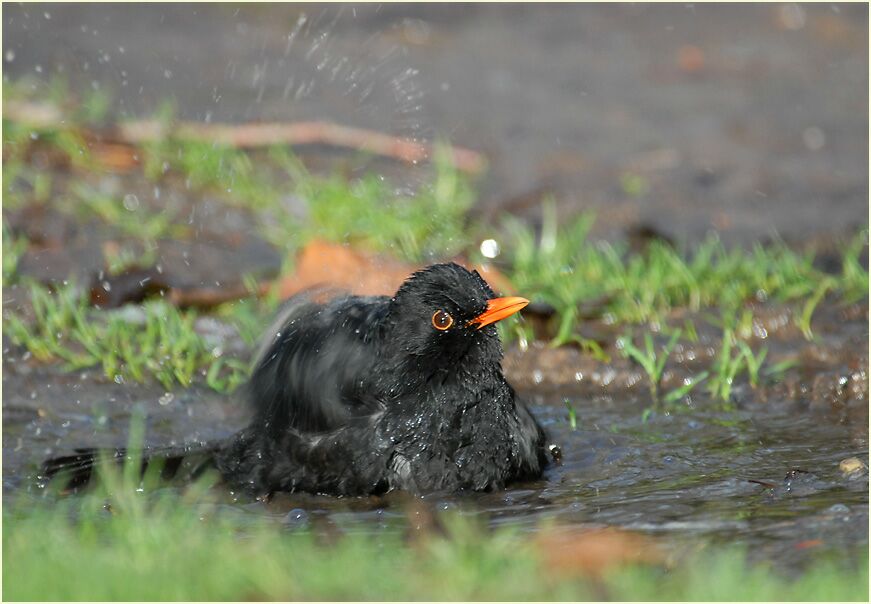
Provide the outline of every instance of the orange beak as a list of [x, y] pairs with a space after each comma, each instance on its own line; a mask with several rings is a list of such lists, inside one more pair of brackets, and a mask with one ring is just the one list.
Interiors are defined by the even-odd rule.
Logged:
[[505, 297], [492, 299], [487, 301], [487, 310], [480, 315], [470, 321], [469, 324], [477, 324], [478, 329], [501, 320], [519, 311], [530, 303], [527, 299], [520, 297]]

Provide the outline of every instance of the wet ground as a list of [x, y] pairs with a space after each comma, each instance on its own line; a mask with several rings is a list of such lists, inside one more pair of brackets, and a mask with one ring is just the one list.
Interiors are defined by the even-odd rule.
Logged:
[[[62, 70], [75, 86], [110, 86], [121, 98], [113, 110], [122, 115], [148, 115], [167, 95], [175, 98], [183, 118], [219, 121], [324, 119], [411, 136], [447, 135], [453, 142], [484, 152], [490, 161], [477, 214], [491, 217], [504, 210], [537, 221], [541, 196], [552, 191], [564, 213], [590, 208], [598, 212], [597, 235], [620, 238], [644, 226], [679, 240], [696, 240], [716, 227], [728, 242], [751, 242], [778, 233], [790, 242], [829, 241], [867, 223], [868, 171], [868, 9], [862, 5], [668, 6], [374, 6], [346, 7], [135, 5], [3, 6], [4, 74], [46, 77]], [[798, 369], [757, 389], [738, 383], [732, 410], [699, 393], [681, 407], [645, 415], [650, 402], [643, 373], [612, 349], [608, 365], [572, 348], [510, 350], [504, 366], [564, 454], [562, 464], [550, 467], [543, 480], [493, 494], [427, 497], [435, 508], [460, 507], [488, 517], [491, 523], [529, 526], [547, 517], [572, 525], [613, 525], [668, 537], [672, 543], [700, 539], [749, 545], [754, 556], [793, 566], [812, 554], [868, 543], [868, 473], [844, 474], [838, 463], [853, 456], [868, 464], [868, 299], [855, 305], [824, 303], [814, 315], [815, 344], [806, 343], [791, 318], [796, 309], [760, 306], [753, 337], [769, 347], [771, 363], [794, 358]], [[25, 475], [45, 457], [89, 445], [122, 446], [133, 408], [146, 410], [148, 443], [160, 445], [224, 437], [245, 424], [245, 412], [239, 401], [197, 388], [168, 393], [159, 386], [108, 383], [97, 370], [69, 373], [39, 364], [4, 339], [3, 380], [3, 500], [29, 488]], [[253, 235], [250, 217], [167, 187], [159, 201], [143, 193], [141, 202], [163, 204], [180, 216], [193, 216], [191, 242], [166, 242], [159, 255], [175, 283], [205, 284], [253, 270], [276, 271], [281, 258]], [[379, 499], [343, 500], [305, 495], [281, 496], [272, 501], [227, 504], [242, 519], [280, 518], [291, 527], [315, 525], [374, 531], [405, 512], [402, 494]], [[100, 234], [50, 213], [35, 216], [24, 211], [3, 214], [12, 227], [54, 244], [24, 256], [21, 272], [55, 280], [100, 268]], [[663, 381], [668, 388], [710, 365], [720, 344], [701, 328], [699, 345], [679, 347]], [[344, 59], [338, 72], [358, 66], [366, 98], [346, 95], [350, 81], [326, 76]], [[591, 321], [583, 334], [613, 345], [618, 328]], [[99, 185], [114, 193], [151, 185], [107, 177]], [[417, 168], [393, 165], [384, 169], [413, 185], [422, 178]], [[23, 302], [20, 291], [4, 290], [4, 312]], [[310, 17], [289, 48], [288, 36], [304, 11]], [[566, 398], [577, 410], [578, 430], [569, 428]], [[241, 345], [230, 333], [225, 350]]]

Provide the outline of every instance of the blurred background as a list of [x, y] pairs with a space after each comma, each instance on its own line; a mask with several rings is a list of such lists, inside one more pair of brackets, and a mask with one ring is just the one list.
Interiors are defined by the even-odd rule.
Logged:
[[[594, 208], [597, 234], [614, 238], [647, 227], [679, 240], [695, 241], [714, 228], [730, 241], [748, 242], [777, 234], [791, 242], [840, 235], [868, 217], [868, 7], [862, 4], [664, 5], [465, 5], [461, 4], [231, 5], [67, 4], [5, 5], [3, 20], [4, 78], [28, 76], [44, 82], [63, 74], [74, 89], [102, 89], [112, 94], [111, 113], [121, 117], [150, 115], [170, 97], [180, 118], [222, 122], [324, 120], [414, 138], [442, 137], [483, 154], [489, 163], [475, 213], [510, 212], [536, 220], [538, 200], [552, 192], [562, 213]], [[401, 177], [415, 185], [413, 171], [403, 168]]]

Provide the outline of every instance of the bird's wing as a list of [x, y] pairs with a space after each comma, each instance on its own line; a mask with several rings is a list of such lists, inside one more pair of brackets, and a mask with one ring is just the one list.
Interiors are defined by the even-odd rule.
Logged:
[[266, 334], [248, 386], [248, 394], [255, 411], [255, 420], [268, 430], [278, 434], [290, 428], [305, 432], [321, 432], [335, 429], [345, 424], [353, 417], [369, 415], [381, 409], [381, 403], [366, 387], [375, 356], [375, 339], [378, 325], [386, 312], [388, 298], [347, 296], [322, 304], [307, 295], [292, 299]]

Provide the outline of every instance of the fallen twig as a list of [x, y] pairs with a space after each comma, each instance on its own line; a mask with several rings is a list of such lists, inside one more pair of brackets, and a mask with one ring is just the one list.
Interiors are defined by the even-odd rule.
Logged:
[[[182, 121], [169, 124], [154, 120], [134, 120], [122, 122], [104, 132], [82, 132], [87, 138], [106, 143], [137, 145], [169, 138], [217, 143], [243, 149], [280, 145], [322, 144], [364, 151], [410, 163], [426, 162], [433, 156], [434, 146], [379, 132], [322, 121], [250, 123], [246, 124], [217, 124]], [[68, 129], [77, 129], [73, 125], [66, 123], [62, 111], [52, 104], [31, 102], [9, 101], [3, 104], [3, 115], [7, 119], [39, 128], [61, 127]], [[450, 160], [456, 169], [469, 173], [480, 173], [486, 166], [486, 159], [480, 153], [460, 147], [448, 146]]]
[[167, 297], [172, 304], [181, 308], [195, 307], [202, 309], [212, 308], [227, 302], [237, 302], [255, 295], [263, 295], [267, 294], [269, 283], [258, 285], [256, 292], [251, 292], [245, 285], [223, 288], [181, 288], [173, 287], [168, 290]]
[[[173, 138], [214, 142], [238, 148], [252, 148], [283, 144], [295, 145], [310, 144], [323, 144], [365, 151], [411, 163], [428, 160], [433, 155], [431, 146], [379, 132], [320, 121], [282, 123], [278, 122], [241, 124], [211, 124], [192, 122], [178, 122], [169, 126], [154, 120], [124, 122], [118, 125], [119, 138], [123, 141], [136, 144], [164, 139], [169, 136]], [[484, 169], [486, 162], [481, 153], [450, 145], [449, 150], [452, 162], [457, 169], [472, 173], [478, 173]]]

